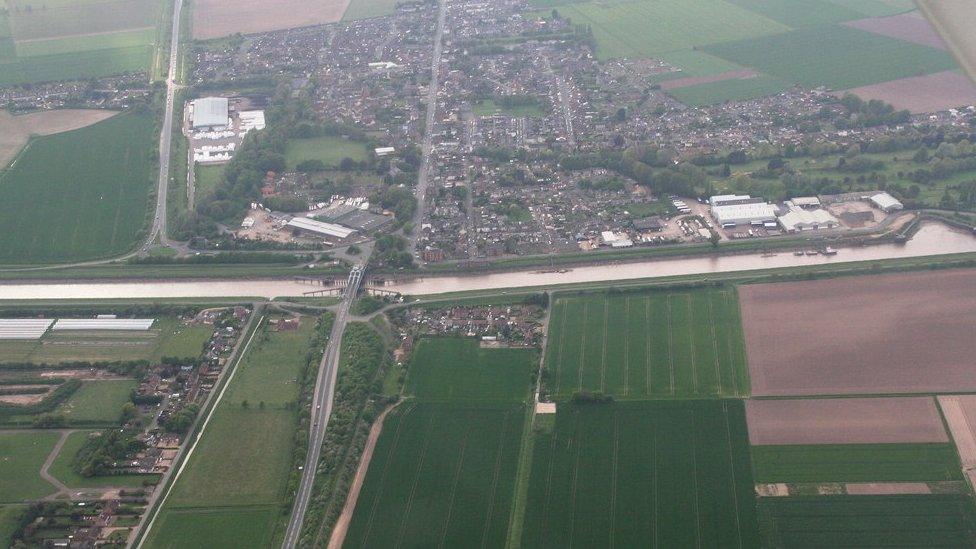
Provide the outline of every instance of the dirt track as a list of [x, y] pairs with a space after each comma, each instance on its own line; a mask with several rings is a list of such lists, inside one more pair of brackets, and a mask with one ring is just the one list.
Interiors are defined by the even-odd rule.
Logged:
[[902, 398], [856, 398], [777, 400], [749, 400], [746, 406], [748, 430], [751, 445], [779, 444], [924, 443], [949, 441], [934, 401], [932, 397], [907, 397]]
[[945, 71], [928, 75], [911, 77], [850, 89], [836, 94], [840, 95], [850, 92], [866, 100], [877, 99], [890, 103], [898, 109], [906, 109], [916, 114], [934, 112], [976, 104], [976, 87], [965, 75], [955, 71]]
[[209, 39], [227, 36], [237, 33], [248, 34], [284, 29], [325, 24], [340, 21], [351, 0], [198, 0], [193, 8], [192, 28], [194, 39]]
[[976, 377], [971, 369], [976, 352], [976, 269], [961, 270], [916, 272], [890, 275], [847, 277], [824, 280], [774, 284], [746, 285], [739, 288], [753, 395], [764, 396], [946, 392], [976, 391]]
[[16, 156], [27, 142], [31, 135], [50, 135], [85, 127], [113, 116], [118, 113], [113, 111], [86, 109], [65, 109], [59, 110], [42, 111], [18, 116], [13, 116], [6, 111], [0, 110], [0, 167], [6, 167]]

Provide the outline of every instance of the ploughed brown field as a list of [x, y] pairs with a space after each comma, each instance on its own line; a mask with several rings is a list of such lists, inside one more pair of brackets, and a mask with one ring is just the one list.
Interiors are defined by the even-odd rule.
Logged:
[[862, 19], [843, 23], [847, 26], [925, 46], [943, 49], [949, 49], [944, 41], [921, 13], [913, 11], [893, 16]]
[[249, 34], [330, 23], [340, 21], [351, 0], [197, 0], [193, 5], [192, 32], [194, 39], [210, 39], [228, 36], [236, 33]]
[[927, 75], [904, 78], [846, 90], [837, 94], [852, 93], [865, 100], [878, 99], [891, 104], [897, 109], [906, 109], [916, 114], [934, 112], [976, 104], [976, 85], [963, 73], [956, 71], [945, 71]]
[[976, 391], [976, 269], [919, 272], [773, 284], [743, 285], [739, 290], [753, 396], [915, 393]]
[[754, 445], [821, 444], [941, 443], [949, 440], [933, 397], [890, 397], [780, 400], [751, 400], [746, 403], [746, 409], [750, 443]]

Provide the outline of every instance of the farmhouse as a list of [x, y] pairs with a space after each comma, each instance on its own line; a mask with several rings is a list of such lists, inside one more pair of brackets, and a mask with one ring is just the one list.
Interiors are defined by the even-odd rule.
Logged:
[[903, 204], [886, 192], [881, 192], [869, 197], [871, 203], [881, 210], [887, 213], [903, 209]]
[[204, 129], [215, 130], [221, 130], [226, 129], [229, 124], [229, 103], [227, 98], [213, 97], [207, 97], [194, 100], [191, 102], [192, 116], [192, 126], [194, 130], [200, 130]]

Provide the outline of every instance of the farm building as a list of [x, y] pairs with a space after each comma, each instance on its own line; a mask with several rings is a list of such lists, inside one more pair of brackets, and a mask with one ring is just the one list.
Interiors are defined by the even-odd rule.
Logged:
[[835, 217], [825, 210], [820, 208], [810, 210], [797, 207], [794, 203], [794, 207], [784, 214], [780, 216], [778, 220], [783, 229], [790, 232], [818, 229], [822, 229], [835, 228], [839, 226], [839, 222]]
[[265, 114], [263, 110], [256, 110], [254, 111], [243, 111], [239, 112], [238, 116], [240, 123], [240, 133], [246, 133], [252, 130], [260, 130], [266, 127]]
[[881, 192], [869, 197], [871, 203], [881, 210], [887, 213], [903, 209], [903, 204], [886, 192]]
[[224, 129], [228, 126], [229, 114], [229, 103], [227, 98], [215, 97], [207, 97], [194, 100], [191, 102], [192, 112], [192, 126], [194, 130], [201, 129]]
[[310, 233], [319, 236], [331, 237], [341, 239], [349, 237], [357, 231], [337, 224], [322, 222], [307, 218], [301, 217], [296, 217], [287, 222], [286, 227], [294, 229], [304, 233]]
[[757, 203], [749, 203], [729, 205], [719, 205], [711, 207], [711, 211], [717, 223], [725, 227], [729, 227], [737, 225], [757, 224], [771, 222], [776, 222], [778, 209], [775, 205], [759, 202]]
[[821, 207], [821, 203], [819, 198], [814, 196], [810, 196], [808, 197], [796, 197], [791, 199], [790, 202], [795, 206], [806, 209], [816, 209]]

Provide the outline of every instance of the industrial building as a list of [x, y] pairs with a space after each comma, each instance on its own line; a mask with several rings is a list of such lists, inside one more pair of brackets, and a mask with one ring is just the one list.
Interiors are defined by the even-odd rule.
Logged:
[[792, 232], [819, 229], [829, 229], [838, 227], [840, 223], [835, 217], [825, 210], [820, 208], [811, 210], [801, 208], [792, 203], [792, 207], [784, 214], [779, 217], [779, 223], [785, 231]]
[[711, 211], [717, 223], [723, 227], [728, 228], [740, 225], [758, 225], [768, 223], [775, 223], [777, 219], [778, 208], [774, 205], [763, 202], [748, 202], [750, 203], [727, 204], [712, 206]]
[[310, 233], [319, 236], [331, 237], [341, 239], [347, 238], [356, 232], [355, 230], [341, 225], [330, 223], [326, 223], [303, 217], [295, 217], [286, 223], [286, 227], [306, 233]]
[[709, 198], [709, 205], [714, 208], [720, 206], [732, 206], [750, 204], [760, 204], [766, 202], [761, 198], [754, 198], [749, 195], [737, 195], [732, 194], [728, 195], [716, 195]]
[[903, 204], [888, 193], [886, 192], [880, 192], [869, 197], [869, 201], [875, 206], [886, 213], [890, 213], [894, 211], [901, 210], [904, 208]]
[[204, 130], [217, 131], [225, 129], [229, 126], [229, 103], [227, 98], [215, 97], [207, 97], [194, 100], [191, 103], [192, 115], [192, 128], [195, 130]]

